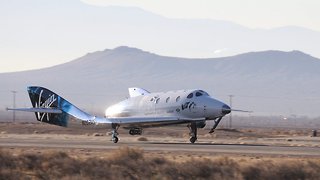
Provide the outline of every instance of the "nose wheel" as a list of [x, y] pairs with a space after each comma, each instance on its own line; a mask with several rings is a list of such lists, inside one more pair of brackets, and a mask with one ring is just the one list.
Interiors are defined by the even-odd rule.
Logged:
[[190, 141], [192, 144], [195, 143], [196, 139], [197, 141], [197, 127], [195, 122], [192, 122], [192, 123], [188, 125], [188, 127], [190, 131], [189, 136], [190, 134]]
[[191, 136], [190, 141], [192, 144], [196, 142], [195, 141], [197, 140], [197, 137], [192, 137]]

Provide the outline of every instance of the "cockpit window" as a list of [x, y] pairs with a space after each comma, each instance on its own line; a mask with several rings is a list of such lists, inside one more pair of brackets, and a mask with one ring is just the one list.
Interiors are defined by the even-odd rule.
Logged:
[[193, 97], [193, 93], [191, 93], [186, 97], [189, 99]]
[[198, 90], [204, 95], [208, 96], [210, 95], [206, 92], [202, 90]]
[[204, 95], [200, 92], [196, 92], [195, 96], [196, 94], [196, 98], [197, 97]]
[[166, 102], [167, 104], [169, 102], [170, 98], [171, 97], [167, 97]]
[[180, 100], [180, 96], [179, 95], [176, 99], [176, 103], [177, 102]]

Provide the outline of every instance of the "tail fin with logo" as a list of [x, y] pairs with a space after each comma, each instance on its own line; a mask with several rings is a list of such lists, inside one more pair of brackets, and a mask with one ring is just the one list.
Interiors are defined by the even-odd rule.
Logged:
[[28, 91], [29, 95], [33, 108], [21, 108], [13, 109], [7, 108], [7, 110], [25, 111], [30, 112], [35, 112], [36, 117], [38, 121], [44, 122], [60, 126], [67, 127], [70, 117], [70, 115], [78, 119], [85, 121], [94, 121], [95, 117], [81, 110], [63, 98], [48, 89], [42, 87], [34, 86], [29, 86]]

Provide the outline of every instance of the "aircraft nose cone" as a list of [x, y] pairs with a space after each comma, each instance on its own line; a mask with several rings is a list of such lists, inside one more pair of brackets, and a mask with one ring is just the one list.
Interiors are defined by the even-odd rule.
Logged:
[[230, 113], [231, 112], [231, 108], [227, 105], [226, 104], [222, 106], [222, 113], [225, 115]]

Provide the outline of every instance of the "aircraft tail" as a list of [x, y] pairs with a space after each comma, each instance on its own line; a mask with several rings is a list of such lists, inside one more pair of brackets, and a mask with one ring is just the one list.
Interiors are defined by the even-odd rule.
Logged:
[[94, 121], [95, 117], [81, 110], [63, 98], [48, 89], [42, 87], [34, 86], [29, 86], [28, 91], [29, 95], [33, 108], [25, 109], [15, 109], [18, 110], [27, 111], [31, 112], [35, 112], [37, 120], [43, 122], [60, 126], [67, 127], [70, 117], [70, 115], [78, 119], [85, 121]]

